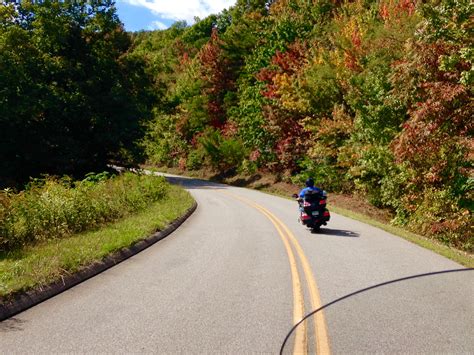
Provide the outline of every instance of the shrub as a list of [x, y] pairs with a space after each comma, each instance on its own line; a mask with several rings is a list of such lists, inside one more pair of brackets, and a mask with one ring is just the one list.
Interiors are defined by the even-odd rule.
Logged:
[[304, 182], [307, 178], [311, 177], [314, 179], [316, 186], [332, 192], [336, 191], [340, 191], [344, 190], [343, 185], [344, 185], [344, 181], [341, 177], [340, 171], [334, 166], [322, 160], [320, 162], [310, 158], [304, 158], [299, 165], [303, 170], [302, 172], [293, 179], [293, 182], [299, 184], [304, 184]]
[[200, 169], [203, 165], [205, 156], [205, 152], [201, 147], [200, 149], [192, 150], [188, 155], [186, 162], [186, 168], [189, 170], [196, 170]]
[[472, 211], [463, 208], [459, 208], [459, 200], [447, 189], [439, 189], [429, 188], [424, 191], [423, 195], [423, 199], [411, 216], [408, 225], [409, 228], [415, 231], [420, 231], [425, 235], [435, 238], [444, 243], [470, 252], [474, 252], [474, 237], [472, 221], [473, 220]]
[[208, 130], [199, 140], [203, 147], [213, 167], [223, 170], [227, 170], [233, 168], [237, 168], [241, 163], [246, 155], [243, 145], [239, 140], [232, 138], [225, 138], [217, 130]]
[[258, 169], [257, 163], [254, 161], [246, 159], [244, 159], [239, 167], [238, 172], [241, 173], [245, 174], [252, 175], [256, 173]]
[[171, 166], [176, 165], [179, 159], [187, 150], [187, 143], [179, 133], [176, 127], [179, 121], [179, 117], [176, 115], [167, 115], [155, 110], [155, 119], [148, 123], [148, 131], [146, 136], [143, 140], [141, 144], [146, 155], [148, 163], [157, 164], [163, 164], [167, 166]]
[[376, 206], [381, 207], [398, 207], [396, 200], [400, 197], [401, 186], [396, 184], [395, 176], [398, 174], [399, 168], [394, 161], [393, 155], [387, 147], [375, 145], [364, 147], [356, 164], [349, 170], [349, 174], [354, 181], [357, 188], [367, 194], [369, 201]]
[[66, 237], [75, 233], [91, 229], [102, 224], [116, 220], [128, 214], [145, 208], [150, 203], [166, 197], [167, 191], [167, 185], [164, 178], [138, 175], [127, 173], [118, 177], [108, 178], [106, 174], [102, 173], [95, 175], [89, 174], [83, 181], [73, 182], [69, 179], [56, 179], [49, 177], [42, 180], [37, 180], [30, 184], [27, 189], [17, 194], [13, 194], [4, 190], [0, 199], [0, 250], [7, 251], [32, 243], [52, 239]]

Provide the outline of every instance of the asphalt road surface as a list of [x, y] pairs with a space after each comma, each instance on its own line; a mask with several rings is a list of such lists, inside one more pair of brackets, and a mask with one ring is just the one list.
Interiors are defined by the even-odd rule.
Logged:
[[[421, 274], [463, 268], [458, 264], [378, 229], [333, 213], [331, 221], [316, 235], [297, 223], [297, 204], [293, 201], [249, 190], [196, 180], [174, 177], [171, 181], [181, 184], [193, 194], [199, 205], [195, 213], [173, 234], [144, 251], [107, 271], [39, 305], [0, 323], [0, 353], [174, 353], [278, 353], [283, 340], [294, 323], [311, 310], [357, 290], [395, 279]], [[357, 294], [327, 308], [306, 322], [290, 338], [284, 353], [300, 352], [344, 354], [363, 353], [474, 353], [474, 271], [461, 271], [420, 277], [390, 284]]]

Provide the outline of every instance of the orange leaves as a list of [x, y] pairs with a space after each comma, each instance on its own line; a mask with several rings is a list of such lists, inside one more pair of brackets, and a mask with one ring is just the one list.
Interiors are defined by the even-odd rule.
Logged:
[[410, 16], [414, 14], [416, 6], [415, 1], [413, 0], [400, 0], [398, 5], [397, 6], [400, 11], [400, 12], [404, 12], [408, 15]]
[[350, 39], [351, 47], [353, 48], [344, 49], [344, 65], [346, 68], [357, 72], [362, 70], [362, 69], [359, 63], [359, 58], [363, 56], [362, 43], [362, 38], [361, 31], [358, 24], [354, 21], [350, 21], [346, 27], [347, 35]]
[[198, 55], [201, 65], [201, 74], [206, 84], [205, 93], [209, 99], [207, 108], [211, 125], [216, 128], [220, 128], [224, 124], [225, 118], [225, 111], [223, 105], [223, 98], [226, 92], [232, 85], [228, 68], [228, 64], [221, 47], [221, 41], [218, 36], [217, 28], [213, 28], [210, 40], [201, 50]]
[[272, 99], [276, 99], [279, 97], [277, 93], [278, 89], [276, 85], [274, 85], [273, 80], [277, 73], [277, 71], [275, 70], [270, 69], [266, 68], [262, 68], [256, 75], [256, 78], [261, 81], [266, 82], [266, 89], [261, 91], [262, 96]]
[[320, 138], [333, 136], [335, 137], [339, 137], [342, 139], [348, 139], [353, 129], [353, 119], [343, 108], [339, 106], [335, 106], [333, 110], [331, 118], [322, 118], [317, 131], [316, 137]]
[[180, 60], [180, 65], [184, 66], [190, 63], [190, 59], [188, 53], [186, 52], [184, 52]]
[[344, 63], [345, 67], [353, 71], [359, 71], [361, 70], [361, 66], [358, 63], [358, 59], [356, 55], [355, 55], [353, 51], [346, 50], [345, 52], [344, 50]]
[[341, 32], [337, 35], [341, 37], [334, 39], [342, 46], [343, 60], [344, 67], [353, 71], [360, 71], [361, 67], [359, 63], [360, 58], [364, 56], [363, 42], [364, 30], [361, 23], [358, 22], [356, 18], [352, 17], [348, 19], [341, 17], [338, 21], [340, 20]]
[[439, 57], [445, 53], [453, 50], [452, 46], [441, 43], [426, 43], [418, 42], [407, 58], [410, 62], [408, 66], [402, 62], [398, 67], [400, 77], [395, 79], [406, 83], [406, 78], [413, 78], [414, 73], [419, 80], [416, 84], [417, 101], [409, 106], [409, 118], [403, 126], [403, 130], [392, 144], [392, 149], [398, 162], [406, 162], [418, 172], [416, 180], [419, 185], [442, 186], [449, 183], [454, 175], [467, 175], [455, 167], [464, 165], [468, 158], [470, 149], [465, 142], [471, 136], [474, 129], [474, 111], [469, 88], [458, 83], [460, 69], [446, 72], [439, 69]]
[[354, 27], [353, 31], [351, 35], [352, 44], [358, 51], [361, 47], [361, 45], [362, 41], [360, 32], [359, 27]]
[[215, 81], [219, 80], [222, 75], [223, 68], [220, 68], [220, 64], [222, 52], [219, 39], [217, 35], [217, 29], [213, 27], [211, 38], [207, 44], [203, 47], [198, 55], [198, 57], [202, 65], [202, 72], [205, 77], [210, 81]]
[[288, 49], [285, 53], [278, 51], [272, 60], [272, 64], [273, 64], [281, 68], [282, 71], [289, 74], [293, 74], [297, 72], [305, 62], [306, 57], [307, 53], [307, 48], [306, 44], [298, 41], [289, 45]]
[[262, 92], [263, 96], [272, 99], [272, 103], [264, 107], [264, 116], [266, 120], [266, 128], [275, 138], [274, 152], [278, 159], [279, 163], [274, 166], [275, 169], [294, 169], [296, 166], [296, 162], [303, 153], [305, 148], [307, 133], [302, 126], [301, 122], [302, 118], [299, 109], [301, 105], [300, 101], [296, 94], [294, 83], [298, 74], [306, 62], [307, 50], [306, 43], [296, 42], [289, 45], [287, 51], [283, 52], [278, 51], [272, 59], [270, 67], [262, 69], [257, 75], [258, 79], [266, 83], [266, 87]]
[[289, 46], [286, 52], [277, 51], [272, 59], [270, 68], [263, 68], [256, 76], [257, 79], [267, 83], [266, 88], [262, 93], [263, 96], [273, 99], [278, 99], [282, 97], [282, 91], [291, 86], [292, 76], [298, 73], [300, 69], [306, 62], [307, 45], [298, 41], [289, 45]]
[[388, 8], [387, 4], [381, 3], [379, 10], [379, 14], [385, 22], [386, 21], [390, 18], [390, 12]]
[[[469, 198], [465, 191], [466, 181], [473, 172], [462, 167], [472, 166], [473, 146], [469, 146], [474, 130], [474, 109], [470, 88], [459, 83], [464, 64], [461, 60], [447, 67], [442, 66], [442, 58], [459, 53], [459, 46], [442, 40], [431, 41], [424, 33], [420, 33], [416, 41], [412, 41], [403, 59], [392, 64], [392, 96], [407, 105], [407, 118], [398, 137], [391, 144], [392, 151], [398, 163], [402, 164], [413, 172], [405, 189], [412, 191], [403, 198], [403, 206], [410, 214], [410, 227], [420, 229], [427, 235], [439, 236], [453, 244], [466, 249], [472, 246], [466, 237], [468, 231], [467, 226], [472, 225], [472, 216], [466, 215], [462, 207]], [[394, 14], [396, 10], [409, 16], [413, 15], [414, 5], [407, 1], [400, 1], [390, 14]], [[384, 19], [396, 23], [397, 17]], [[382, 6], [381, 11], [384, 17], [387, 13]]]
[[386, 22], [393, 20], [399, 22], [402, 17], [412, 16], [414, 14], [416, 7], [416, 0], [390, 0], [386, 1], [380, 3], [379, 10], [379, 14], [382, 19]]

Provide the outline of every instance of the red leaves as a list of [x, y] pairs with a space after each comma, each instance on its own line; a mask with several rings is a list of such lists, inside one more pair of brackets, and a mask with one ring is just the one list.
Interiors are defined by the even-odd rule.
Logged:
[[[301, 121], [304, 117], [295, 110], [289, 109], [285, 103], [291, 102], [291, 98], [286, 98], [287, 101], [284, 102], [282, 92], [286, 92], [287, 96], [295, 76], [299, 73], [306, 62], [308, 53], [306, 44], [298, 41], [289, 45], [287, 50], [284, 52], [277, 51], [271, 61], [271, 66], [263, 69], [256, 75], [257, 79], [266, 83], [265, 89], [261, 91], [262, 96], [272, 99], [272, 103], [264, 107], [264, 116], [267, 122], [266, 129], [274, 136], [276, 140], [274, 148], [274, 152], [277, 156], [279, 163], [274, 166], [275, 169], [291, 169], [295, 168], [297, 160], [304, 152], [309, 143], [306, 139], [309, 133], [304, 130]], [[256, 152], [254, 158], [256, 158]]]
[[399, 11], [399, 13], [405, 13], [410, 16], [411, 16], [414, 14], [416, 6], [415, 3], [415, 1], [411, 0], [400, 0], [397, 6], [397, 8]]
[[355, 54], [351, 51], [346, 50], [344, 53], [344, 63], [345, 67], [351, 70], [356, 71], [360, 71], [361, 69], [360, 65], [358, 64], [358, 60]]
[[412, 0], [401, 0], [395, 1], [391, 0], [387, 3], [388, 2], [381, 3], [379, 10], [379, 14], [384, 21], [386, 22], [393, 19], [394, 20], [399, 21], [401, 17], [407, 16], [411, 16], [414, 14], [416, 7], [416, 1]]
[[271, 67], [261, 69], [259, 73], [256, 74], [256, 78], [259, 80], [267, 83], [266, 90], [262, 91], [262, 96], [272, 99], [277, 99], [281, 97], [278, 93], [279, 86], [273, 81], [278, 74], [284, 74], [293, 75], [299, 72], [299, 71], [306, 61], [306, 54], [307, 48], [306, 44], [299, 42], [293, 42], [288, 48], [286, 52], [275, 51], [277, 52], [273, 57], [271, 63]]
[[258, 160], [261, 155], [260, 149], [259, 151], [258, 149], [253, 151], [252, 151], [250, 155], [249, 160], [254, 162]]
[[440, 57], [451, 53], [455, 50], [454, 46], [439, 41], [434, 43], [416, 42], [412, 52], [408, 53], [407, 60], [396, 66], [395, 70], [399, 69], [400, 76], [395, 80], [412, 80], [413, 76], [419, 81], [415, 83], [418, 100], [409, 106], [409, 118], [402, 126], [403, 130], [392, 144], [392, 149], [398, 162], [405, 162], [417, 172], [416, 183], [420, 186], [442, 186], [450, 183], [450, 179], [457, 174], [464, 174], [456, 167], [463, 165], [468, 158], [470, 148], [466, 146], [465, 139], [472, 140], [472, 133], [474, 129], [474, 110], [469, 88], [459, 83], [459, 78], [462, 67], [453, 68], [449, 71], [440, 70]]
[[279, 67], [280, 71], [291, 75], [296, 73], [301, 67], [303, 63], [304, 64], [306, 56], [306, 45], [299, 42], [295, 42], [291, 44], [286, 52], [277, 51], [275, 55], [272, 59], [272, 64]]
[[382, 19], [386, 21], [387, 20], [390, 18], [390, 13], [387, 4], [381, 4], [379, 11], [379, 15], [383, 18]]
[[225, 123], [221, 130], [224, 137], [232, 137], [236, 136], [238, 131], [238, 127], [236, 123], [231, 121], [229, 121]]
[[265, 97], [272, 99], [277, 99], [281, 96], [278, 93], [278, 86], [274, 84], [273, 83], [273, 78], [278, 74], [278, 70], [273, 70], [266, 68], [262, 68], [260, 72], [256, 74], [256, 78], [259, 80], [267, 83], [266, 88], [265, 90], [262, 90], [261, 94]]
[[358, 28], [359, 27], [355, 27], [351, 35], [351, 40], [353, 45], [357, 50], [360, 49], [362, 41], [361, 38], [360, 32]]
[[186, 65], [190, 63], [190, 59], [188, 53], [186, 52], [184, 52], [180, 60], [180, 64], [182, 65]]
[[218, 36], [217, 28], [213, 28], [210, 40], [201, 50], [198, 56], [201, 63], [201, 73], [205, 82], [207, 83], [205, 90], [205, 94], [208, 95], [208, 111], [211, 126], [217, 128], [221, 128], [225, 121], [225, 111], [223, 105], [223, 97], [227, 91], [231, 88], [232, 84], [229, 76], [228, 63], [223, 55], [223, 51], [221, 47], [221, 42]]

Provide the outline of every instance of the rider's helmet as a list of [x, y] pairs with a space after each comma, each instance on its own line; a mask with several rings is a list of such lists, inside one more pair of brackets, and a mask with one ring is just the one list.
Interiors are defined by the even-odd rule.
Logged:
[[312, 178], [308, 178], [305, 183], [307, 187], [314, 187], [314, 180]]

